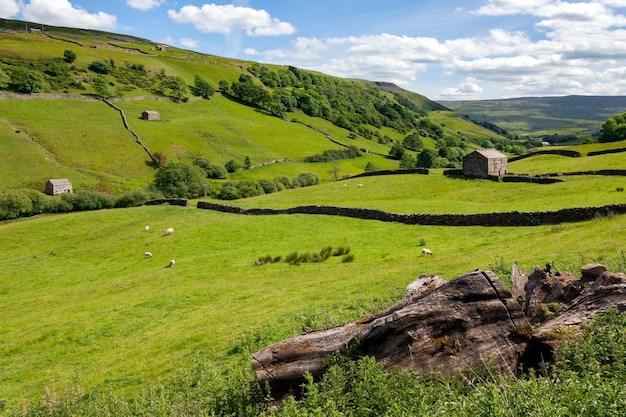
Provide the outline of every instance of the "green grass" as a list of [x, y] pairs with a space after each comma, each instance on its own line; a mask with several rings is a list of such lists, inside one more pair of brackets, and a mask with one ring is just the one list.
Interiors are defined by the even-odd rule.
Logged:
[[626, 187], [626, 177], [594, 176], [579, 176], [563, 177], [565, 182], [553, 184], [509, 183], [501, 183], [484, 180], [453, 178], [443, 176], [438, 172], [430, 175], [403, 175], [356, 178], [345, 181], [326, 183], [312, 188], [288, 190], [277, 193], [223, 203], [246, 207], [261, 207], [284, 208], [302, 205], [326, 205], [373, 208], [399, 213], [437, 213], [442, 214], [455, 213], [462, 214], [519, 211], [525, 212], [555, 210], [566, 208], [620, 204], [624, 203], [624, 193], [615, 190], [619, 187]]
[[[375, 299], [387, 302], [402, 295], [404, 287], [422, 272], [452, 278], [475, 268], [489, 269], [492, 264], [518, 262], [526, 271], [535, 264], [550, 260], [557, 269], [577, 268], [584, 262], [599, 261], [615, 268], [619, 263], [626, 218], [620, 215], [577, 224], [526, 228], [422, 227], [334, 217], [300, 215], [269, 217], [237, 216], [189, 208], [166, 206], [44, 216], [1, 224], [0, 235], [5, 251], [0, 288], [0, 370], [0, 396], [14, 406], [20, 397], [38, 397], [44, 388], [60, 389], [70, 386], [129, 393], [189, 365], [196, 354], [205, 354], [217, 363], [237, 360], [228, 353], [250, 331], [286, 321], [307, 323], [306, 316], [321, 314], [327, 324], [358, 318]], [[283, 262], [259, 267], [252, 265], [261, 255], [283, 256], [294, 251], [315, 252], [329, 246], [348, 246], [355, 261], [342, 264], [338, 258], [293, 266]], [[419, 256], [423, 239], [436, 255], [426, 258]], [[174, 226], [175, 234], [165, 237], [161, 231]], [[177, 260], [174, 268], [166, 268], [169, 258]], [[147, 249], [155, 255], [150, 260], [142, 257]], [[143, 231], [145, 225], [152, 226], [149, 232]]]

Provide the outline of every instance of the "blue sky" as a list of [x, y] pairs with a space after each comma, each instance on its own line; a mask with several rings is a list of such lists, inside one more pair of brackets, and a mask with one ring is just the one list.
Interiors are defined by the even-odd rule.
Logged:
[[626, 95], [626, 0], [315, 0], [238, 0], [234, 1], [176, 0], [0, 0], [0, 17], [19, 19], [54, 25], [98, 29], [132, 35], [201, 52], [267, 63], [292, 65], [342, 77], [394, 82], [402, 87], [436, 100], [505, 98], [510, 97], [579, 95]]

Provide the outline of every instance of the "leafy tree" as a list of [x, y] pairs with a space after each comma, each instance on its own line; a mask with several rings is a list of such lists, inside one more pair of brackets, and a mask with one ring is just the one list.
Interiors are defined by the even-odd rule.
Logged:
[[101, 74], [107, 74], [111, 72], [111, 67], [108, 63], [101, 61], [93, 61], [88, 67], [88, 69], [96, 73]]
[[292, 184], [297, 187], [305, 187], [314, 185], [319, 184], [320, 180], [319, 176], [317, 174], [310, 172], [303, 172], [296, 177], [292, 179]]
[[249, 156], [246, 156], [244, 159], [244, 166], [247, 170], [248, 169], [251, 167], [251, 160]]
[[220, 80], [218, 84], [218, 88], [221, 93], [224, 94], [230, 94], [230, 87], [229, 83], [225, 80]]
[[228, 175], [226, 170], [223, 166], [216, 164], [211, 164], [206, 170], [207, 176], [208, 178], [215, 179], [226, 179]]
[[184, 80], [181, 76], [175, 76], [170, 78], [168, 85], [171, 91], [171, 96], [174, 100], [178, 102], [183, 101], [187, 99], [188, 89], [187, 85]]
[[369, 161], [366, 165], [365, 168], [365, 172], [373, 172], [377, 170], [377, 169], [373, 163], [374, 162]]
[[431, 168], [435, 166], [437, 155], [434, 150], [425, 149], [420, 152], [417, 158], [416, 165], [418, 167], [427, 168]]
[[110, 91], [109, 86], [106, 80], [101, 76], [95, 76], [93, 82], [93, 86], [96, 93], [100, 96], [104, 98], [109, 98], [113, 96], [113, 93]]
[[389, 152], [389, 156], [394, 159], [399, 160], [401, 159], [405, 152], [405, 150], [401, 145], [397, 144], [393, 144], [390, 149]]
[[404, 169], [412, 168], [415, 166], [416, 162], [415, 158], [408, 152], [405, 152], [402, 156], [400, 160], [400, 165], [399, 163], [400, 168], [406, 168]]
[[618, 141], [621, 140], [626, 139], [626, 113], [622, 113], [614, 116], [608, 119], [602, 124], [600, 136], [598, 137], [598, 141], [601, 143]]
[[166, 155], [161, 152], [156, 151], [152, 155], [157, 168], [159, 168], [163, 166], [167, 163], [167, 159]]
[[14, 219], [20, 217], [29, 215], [32, 210], [32, 203], [27, 194], [19, 190], [9, 190], [0, 195], [0, 219]]
[[157, 170], [153, 183], [156, 188], [163, 193], [164, 197], [181, 198], [190, 198], [197, 197], [204, 189], [204, 171], [199, 167], [178, 162], [171, 162]]
[[204, 171], [206, 172], [210, 167], [211, 166], [211, 162], [208, 158], [204, 157], [198, 157], [193, 160], [192, 165], [199, 167]]
[[404, 147], [414, 151], [420, 151], [422, 150], [424, 146], [422, 140], [417, 132], [414, 132], [414, 133], [407, 135], [403, 140], [402, 144]]
[[77, 56], [73, 51], [69, 50], [65, 50], [64, 53], [63, 57], [64, 61], [68, 63], [72, 63], [76, 60]]
[[267, 194], [273, 193], [278, 191], [276, 184], [274, 182], [264, 179], [260, 180], [259, 179], [259, 184], [263, 189], [266, 195]]
[[233, 160], [229, 160], [225, 165], [225, 168], [228, 173], [232, 173], [236, 172], [239, 168], [239, 164], [237, 162]]
[[217, 197], [223, 200], [234, 200], [240, 198], [240, 192], [236, 182], [234, 181], [228, 181], [223, 183], [220, 191]]
[[207, 99], [211, 97], [215, 94], [215, 89], [211, 86], [209, 82], [199, 75], [195, 75], [194, 80], [195, 94]]
[[9, 84], [10, 78], [0, 67], [0, 89], [6, 89], [8, 86]]
[[25, 69], [27, 68], [18, 67], [13, 70], [12, 75], [12, 79], [13, 83], [17, 85], [17, 91], [25, 93], [35, 93], [41, 91], [44, 87], [44, 76], [38, 71]]

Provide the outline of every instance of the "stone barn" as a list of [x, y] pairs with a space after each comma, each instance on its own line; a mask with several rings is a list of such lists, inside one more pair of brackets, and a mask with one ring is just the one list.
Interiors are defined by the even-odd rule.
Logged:
[[470, 177], [487, 178], [495, 176], [498, 177], [505, 175], [507, 172], [507, 156], [494, 149], [480, 149], [482, 150], [477, 150], [467, 155], [463, 158], [463, 175]]
[[67, 179], [51, 179], [46, 182], [45, 190], [46, 194], [53, 196], [68, 193], [72, 193], [72, 186], [71, 182]]
[[151, 121], [160, 120], [160, 116], [158, 112], [156, 111], [151, 111], [145, 110], [147, 111], [143, 111], [142, 115], [142, 119], [145, 120]]

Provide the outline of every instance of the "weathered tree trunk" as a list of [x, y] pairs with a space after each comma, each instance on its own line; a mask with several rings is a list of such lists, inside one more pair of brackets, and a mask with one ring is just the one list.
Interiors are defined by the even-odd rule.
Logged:
[[518, 302], [512, 298], [511, 293], [493, 272], [477, 270], [451, 281], [428, 293], [415, 297], [407, 297], [383, 312], [343, 326], [305, 334], [271, 345], [254, 353], [252, 364], [261, 386], [270, 389], [273, 397], [279, 399], [297, 393], [307, 371], [317, 378], [324, 372], [324, 359], [333, 352], [343, 351], [357, 344], [361, 353], [374, 357], [389, 368], [432, 370], [453, 372], [494, 362], [503, 370], [514, 372], [517, 368], [520, 353], [525, 349], [532, 328], [525, 318]]

